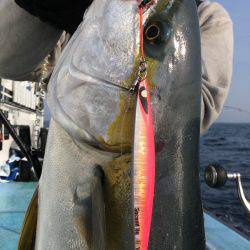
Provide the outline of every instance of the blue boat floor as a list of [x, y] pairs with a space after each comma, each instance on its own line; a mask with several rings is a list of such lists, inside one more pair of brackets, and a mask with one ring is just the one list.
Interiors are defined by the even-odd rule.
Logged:
[[13, 182], [9, 183], [1, 183], [0, 186], [0, 250], [16, 250], [17, 248], [18, 240], [26, 210], [35, 189], [37, 183], [33, 182], [24, 183]]
[[[17, 183], [14, 182], [10, 183], [0, 184], [0, 250], [16, 250], [18, 242], [19, 235], [22, 225], [25, 214], [27, 208], [34, 191], [37, 183]], [[218, 221], [207, 214], [205, 214], [205, 229], [206, 235], [207, 249], [214, 250], [246, 250], [250, 249], [250, 242], [246, 239]]]

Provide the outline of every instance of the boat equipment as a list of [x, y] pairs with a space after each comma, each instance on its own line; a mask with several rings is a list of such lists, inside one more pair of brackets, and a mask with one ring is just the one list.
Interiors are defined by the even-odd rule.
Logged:
[[231, 173], [226, 171], [221, 165], [217, 164], [211, 164], [206, 167], [204, 175], [204, 178], [207, 185], [212, 188], [219, 188], [225, 186], [226, 182], [229, 181], [236, 181], [237, 190], [238, 196], [242, 204], [248, 213], [250, 213], [250, 201], [246, 198], [242, 184], [241, 179], [241, 174], [237, 172], [235, 172]]
[[39, 161], [37, 155], [36, 157], [36, 152], [31, 149], [29, 151], [20, 139], [18, 135], [14, 129], [12, 127], [10, 123], [6, 118], [1, 109], [0, 111], [0, 120], [4, 125], [16, 143], [20, 149], [22, 153], [27, 159], [30, 163], [31, 164], [31, 168], [30, 169], [32, 173], [35, 180], [39, 180], [41, 173], [41, 165]]

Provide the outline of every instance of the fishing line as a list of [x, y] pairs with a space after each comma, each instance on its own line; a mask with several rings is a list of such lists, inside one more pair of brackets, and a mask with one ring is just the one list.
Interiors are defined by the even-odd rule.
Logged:
[[16, 231], [12, 229], [2, 226], [0, 226], [0, 229], [3, 229], [3, 231], [8, 231], [16, 234], [19, 235], [19, 231]]
[[143, 29], [143, 8], [141, 7], [139, 8], [140, 20], [140, 46], [141, 58], [144, 62], [145, 60], [144, 45]]
[[[143, 6], [145, 6], [151, 2], [151, 0], [144, 0], [142, 1], [137, 1], [140, 3], [138, 7], [139, 7], [139, 33], [140, 31], [139, 39], [140, 47], [139, 45], [141, 58], [140, 60], [141, 62], [145, 62], [144, 42], [143, 31]], [[130, 92], [128, 96], [128, 105], [125, 105], [125, 109], [124, 114], [122, 118], [121, 125], [121, 142], [120, 151], [120, 155], [123, 155], [123, 144], [122, 139], [123, 141], [123, 137], [122, 135], [124, 131], [123, 130], [124, 126], [123, 125], [125, 121], [126, 123], [126, 113], [127, 115], [130, 111], [131, 113], [131, 106], [134, 102], [131, 97], [132, 97], [131, 92], [135, 93], [135, 89], [132, 90], [132, 92], [130, 88]], [[144, 69], [142, 70], [146, 72], [146, 69]], [[136, 85], [138, 84], [138, 81], [136, 80], [137, 81]], [[137, 86], [135, 86], [136, 89]], [[144, 66], [143, 64], [142, 66]], [[146, 75], [145, 76], [146, 78]]]
[[[122, 156], [124, 152], [124, 147], [123, 148], [124, 142], [124, 135], [123, 137], [124, 132], [128, 132], [128, 136], [130, 135], [128, 131], [124, 131], [124, 128], [128, 125], [124, 124], [129, 121], [127, 121], [128, 115], [129, 117], [131, 112], [132, 114], [132, 109], [133, 109], [135, 102], [135, 97], [128, 93], [128, 98], [123, 102], [126, 102], [127, 103], [124, 103], [125, 108], [124, 112], [122, 116], [121, 125], [121, 132], [120, 137], [121, 141], [120, 146], [120, 156]], [[131, 123], [131, 130], [133, 129]], [[127, 153], [127, 149], [125, 152], [126, 153]], [[127, 102], [126, 101], [127, 99]]]
[[225, 105], [224, 108], [230, 110], [234, 110], [240, 112], [245, 113], [249, 115], [250, 115], [250, 111], [248, 111], [244, 109], [237, 107], [229, 106]]

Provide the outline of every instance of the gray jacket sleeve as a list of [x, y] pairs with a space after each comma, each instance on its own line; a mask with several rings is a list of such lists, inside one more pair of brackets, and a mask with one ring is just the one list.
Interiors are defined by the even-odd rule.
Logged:
[[229, 15], [223, 7], [219, 4], [206, 1], [199, 6], [198, 11], [200, 25], [201, 35], [202, 72], [202, 90], [201, 113], [201, 133], [204, 133], [218, 117], [221, 112], [230, 87], [231, 82], [233, 59], [233, 26]]
[[55, 47], [52, 50], [45, 58], [42, 62], [34, 71], [30, 72], [27, 74], [22, 78], [15, 79], [15, 80], [22, 81], [32, 81], [36, 82], [43, 81], [48, 82], [48, 81], [59, 58], [63, 50], [68, 42], [70, 38], [69, 34], [65, 32], [63, 32]]

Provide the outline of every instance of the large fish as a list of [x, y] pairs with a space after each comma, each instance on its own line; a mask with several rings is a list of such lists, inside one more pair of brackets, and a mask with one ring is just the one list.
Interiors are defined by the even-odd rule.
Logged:
[[[36, 243], [36, 249], [134, 249], [135, 243], [133, 222], [132, 179], [131, 154], [134, 130], [135, 104], [136, 95], [130, 95], [129, 90], [136, 76], [139, 62], [139, 13], [137, 0], [94, 0], [84, 17], [83, 21], [67, 46], [52, 76], [49, 86], [49, 105], [53, 119], [51, 123], [39, 193], [39, 210]], [[149, 244], [148, 249], [204, 249], [203, 219], [198, 176], [198, 151], [199, 145], [201, 65], [199, 28], [195, 1], [191, 0], [156, 0], [144, 13], [144, 39], [146, 59], [148, 63], [148, 72], [147, 81], [150, 93], [155, 133], [156, 161], [155, 194]], [[100, 181], [102, 171], [104, 173], [103, 182]]]

